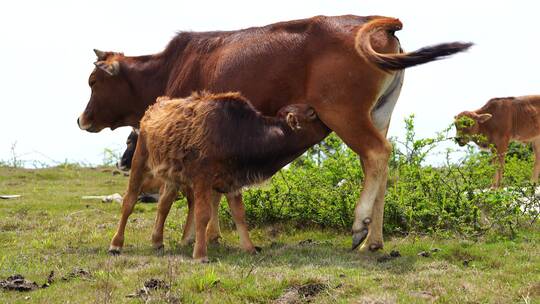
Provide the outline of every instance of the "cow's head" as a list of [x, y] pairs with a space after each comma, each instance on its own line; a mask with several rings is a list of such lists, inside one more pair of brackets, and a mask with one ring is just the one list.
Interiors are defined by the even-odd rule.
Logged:
[[472, 111], [464, 111], [454, 117], [454, 123], [456, 130], [456, 135], [455, 139], [457, 143], [461, 146], [465, 145], [471, 141], [476, 141], [481, 136], [480, 131], [480, 125], [492, 118], [492, 114], [478, 114]]
[[92, 132], [98, 132], [107, 127], [114, 129], [121, 126], [131, 125], [136, 126], [140, 118], [133, 110], [133, 103], [136, 97], [127, 75], [125, 58], [122, 53], [104, 52], [98, 50], [94, 50], [98, 60], [94, 63], [95, 68], [90, 75], [89, 80], [89, 85], [91, 89], [91, 94], [90, 99], [84, 111], [77, 120], [80, 129]]
[[137, 129], [133, 129], [131, 133], [129, 135], [126, 141], [126, 143], [127, 147], [122, 156], [120, 160], [118, 161], [117, 166], [118, 169], [124, 171], [128, 171], [131, 169], [131, 165], [133, 157], [137, 143], [138, 137], [138, 131]]

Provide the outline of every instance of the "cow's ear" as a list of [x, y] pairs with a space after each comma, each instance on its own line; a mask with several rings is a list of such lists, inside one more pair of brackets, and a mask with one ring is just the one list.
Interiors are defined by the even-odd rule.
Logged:
[[98, 61], [94, 63], [95, 66], [109, 75], [112, 76], [118, 75], [120, 71], [120, 65], [118, 61], [114, 61], [110, 63], [103, 61]]
[[93, 50], [97, 57], [97, 59], [101, 61], [101, 60], [105, 60], [107, 56], [107, 52], [102, 51], [97, 49], [93, 49]]
[[486, 114], [482, 114], [478, 115], [478, 119], [477, 117], [479, 123], [483, 123], [492, 118], [492, 115], [487, 113]]

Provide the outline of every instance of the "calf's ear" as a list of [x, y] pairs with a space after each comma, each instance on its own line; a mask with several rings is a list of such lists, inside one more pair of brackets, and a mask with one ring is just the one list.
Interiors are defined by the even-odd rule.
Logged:
[[95, 66], [109, 75], [112, 76], [118, 75], [120, 71], [120, 65], [118, 61], [114, 61], [110, 63], [103, 61], [98, 61], [94, 63]]
[[487, 113], [486, 114], [482, 114], [478, 115], [478, 121], [481, 123], [483, 123], [492, 118], [492, 115]]

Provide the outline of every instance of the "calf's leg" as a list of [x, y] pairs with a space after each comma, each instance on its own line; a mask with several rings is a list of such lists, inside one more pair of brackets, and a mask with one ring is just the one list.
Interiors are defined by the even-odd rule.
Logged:
[[[185, 196], [187, 200], [188, 206], [188, 212], [182, 238], [181, 243], [184, 246], [188, 245], [194, 242], [195, 238], [194, 204], [193, 190], [189, 187], [183, 187], [182, 191]], [[217, 197], [215, 201], [212, 204], [212, 208], [211, 217], [207, 229], [207, 240], [210, 242], [214, 242], [218, 241], [221, 237], [221, 233], [219, 223], [219, 215], [218, 213], [219, 209], [220, 197]]]
[[496, 152], [495, 150], [496, 156], [493, 160], [493, 162], [496, 167], [496, 171], [494, 176], [494, 180], [492, 186], [492, 188], [498, 188], [501, 186], [501, 182], [502, 182], [505, 163], [505, 155], [507, 151], [508, 143], [510, 142], [506, 141], [505, 142], [499, 143], [495, 145], [496, 147]]
[[232, 217], [234, 221], [239, 235], [241, 248], [247, 252], [253, 253], [257, 253], [257, 248], [253, 244], [249, 236], [247, 225], [245, 219], [245, 212], [241, 191], [236, 193], [231, 193], [225, 194], [231, 211]]
[[210, 243], [218, 243], [221, 236], [221, 232], [219, 222], [219, 207], [221, 199], [221, 195], [214, 195], [211, 205], [211, 217], [207, 227], [206, 233], [207, 241]]
[[160, 197], [158, 203], [158, 207], [156, 219], [152, 236], [152, 241], [153, 247], [157, 250], [161, 250], [164, 248], [163, 243], [163, 234], [165, 221], [170, 211], [170, 209], [178, 194], [178, 188], [175, 184], [169, 183], [165, 183], [162, 187], [160, 191]]
[[184, 246], [191, 244], [195, 239], [195, 232], [194, 209], [194, 200], [193, 189], [190, 187], [182, 187], [182, 191], [186, 198], [188, 206], [188, 212], [182, 238], [181, 243]]
[[194, 189], [194, 194], [195, 202], [194, 200], [195, 230], [195, 243], [193, 253], [193, 257], [195, 260], [203, 263], [208, 262], [207, 251], [206, 229], [211, 216], [211, 203], [218, 194], [211, 190], [211, 187], [201, 184], [195, 184]]

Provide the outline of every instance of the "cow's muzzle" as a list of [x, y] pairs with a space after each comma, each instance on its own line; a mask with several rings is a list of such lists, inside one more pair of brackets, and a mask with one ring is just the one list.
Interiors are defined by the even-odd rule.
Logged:
[[467, 143], [467, 142], [464, 138], [460, 137], [455, 137], [454, 139], [457, 144], [462, 147], [466, 145]]
[[84, 118], [83, 115], [82, 115], [77, 118], [77, 124], [81, 130], [93, 133], [97, 133], [98, 132], [102, 130], [98, 128], [97, 128], [91, 124], [86, 123]]

